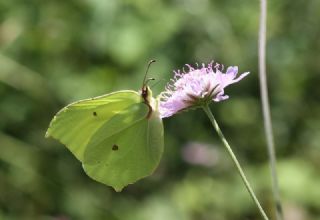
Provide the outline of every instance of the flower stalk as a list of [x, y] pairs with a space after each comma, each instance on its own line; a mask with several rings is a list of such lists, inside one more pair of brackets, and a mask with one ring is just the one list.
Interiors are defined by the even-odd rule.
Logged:
[[280, 194], [279, 191], [278, 177], [276, 167], [276, 154], [275, 150], [273, 133], [272, 128], [272, 124], [270, 111], [270, 107], [268, 95], [267, 81], [266, 72], [266, 34], [267, 26], [266, 28], [267, 20], [267, 0], [260, 0], [260, 13], [259, 36], [258, 44], [259, 52], [259, 77], [260, 85], [261, 101], [263, 113], [264, 127], [267, 144], [269, 159], [271, 175], [272, 185], [272, 190], [275, 203], [276, 216], [276, 220], [282, 220], [283, 217]]
[[210, 120], [213, 126], [217, 132], [225, 147], [237, 169], [239, 173], [246, 188], [249, 193], [255, 204], [259, 210], [264, 220], [269, 220], [267, 216], [259, 202], [243, 171], [238, 161], [229, 144], [225, 138], [220, 128], [211, 111], [208, 105], [203, 105], [202, 107], [205, 112]]

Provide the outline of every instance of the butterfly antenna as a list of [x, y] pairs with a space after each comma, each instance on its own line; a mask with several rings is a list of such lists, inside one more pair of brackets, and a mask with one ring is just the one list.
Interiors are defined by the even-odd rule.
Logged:
[[147, 79], [147, 77], [148, 71], [152, 63], [156, 62], [156, 60], [150, 60], [146, 69], [145, 75], [144, 76], [142, 88], [144, 88], [146, 85], [150, 80], [155, 80], [152, 78]]
[[164, 79], [158, 79], [160, 80], [149, 87], [152, 88], [153, 88], [161, 82], [166, 82], [166, 80]]
[[146, 79], [145, 85], [148, 84], [149, 81], [152, 81], [156, 79], [154, 78], [150, 78]]

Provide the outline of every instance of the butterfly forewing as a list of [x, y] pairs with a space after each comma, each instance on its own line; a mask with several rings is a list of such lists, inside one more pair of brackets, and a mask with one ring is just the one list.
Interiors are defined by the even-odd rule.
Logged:
[[67, 146], [68, 149], [81, 161], [83, 161], [83, 156], [87, 145], [92, 137], [99, 128], [113, 117], [121, 112], [129, 106], [142, 102], [141, 97], [136, 91], [121, 91], [119, 92], [111, 93], [106, 95], [73, 103], [67, 106], [58, 112], [50, 124], [46, 134], [46, 137], [52, 136]]

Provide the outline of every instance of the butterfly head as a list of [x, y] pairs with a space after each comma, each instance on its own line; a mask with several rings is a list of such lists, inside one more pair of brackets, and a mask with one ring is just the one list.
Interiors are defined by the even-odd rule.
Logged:
[[144, 86], [141, 91], [141, 96], [146, 103], [150, 103], [150, 99], [152, 98], [152, 92], [149, 86]]

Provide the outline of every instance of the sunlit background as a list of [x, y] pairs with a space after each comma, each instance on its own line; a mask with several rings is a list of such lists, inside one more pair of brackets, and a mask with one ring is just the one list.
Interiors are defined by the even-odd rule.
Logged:
[[[51, 119], [58, 110], [70, 102], [123, 89], [139, 90], [147, 63], [151, 58], [158, 61], [150, 68], [150, 77], [156, 78], [153, 90], [155, 95], [160, 93], [171, 76], [173, 70], [182, 68], [184, 64], [207, 63], [213, 59], [228, 66], [238, 64], [240, 72], [251, 71], [250, 75], [237, 84], [225, 90], [231, 98], [227, 101], [210, 105], [226, 136], [242, 164], [263, 206], [270, 217], [274, 217], [268, 161], [260, 105], [257, 60], [257, 48], [259, 1], [245, 0], [174, 0], [170, 1], [140, 0], [27, 0], [0, 0], [0, 219], [9, 220], [24, 219], [67, 220], [71, 219], [140, 220], [250, 220], [262, 219], [245, 189], [237, 172], [205, 115], [201, 110], [186, 112], [164, 120], [165, 132], [165, 151], [159, 167], [153, 175], [125, 188], [121, 193], [116, 193], [113, 189], [92, 180], [84, 174], [81, 165], [63, 145], [52, 139], [45, 139], [44, 134]], [[267, 64], [272, 116], [278, 157], [278, 167], [281, 192], [286, 220], [320, 220], [320, 73], [320, 1], [270, 0], [268, 6], [268, 48]]]

